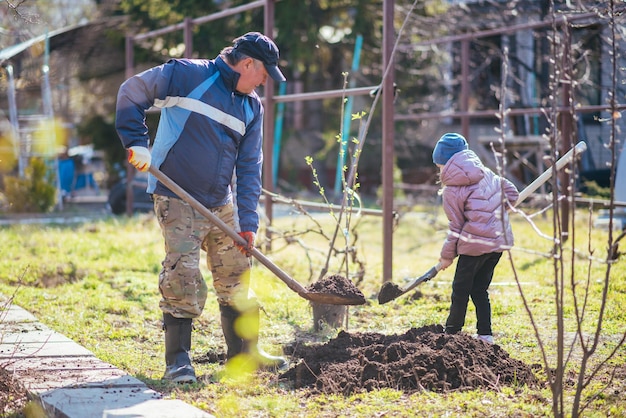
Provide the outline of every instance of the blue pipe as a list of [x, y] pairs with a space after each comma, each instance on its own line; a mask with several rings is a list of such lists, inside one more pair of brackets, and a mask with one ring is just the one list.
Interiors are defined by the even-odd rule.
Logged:
[[[346, 155], [348, 151], [348, 147], [352, 114], [353, 96], [349, 96], [347, 99], [344, 114], [343, 126], [340, 146], [340, 150], [338, 156], [334, 189], [335, 196], [337, 196], [342, 192], [343, 180], [343, 168], [345, 163]], [[358, 70], [363, 39], [362, 35], [357, 35], [355, 43], [355, 47], [352, 64], [352, 72], [354, 73]], [[355, 83], [354, 77], [351, 77], [349, 84], [349, 88], [353, 88]]]
[[[272, 162], [272, 184], [275, 189], [277, 186], [278, 170], [279, 166], [281, 146], [282, 131], [284, 119], [285, 102], [281, 102], [277, 104], [277, 110], [275, 123], [274, 136], [273, 161]], [[279, 95], [285, 95], [287, 82], [281, 82], [279, 85]]]

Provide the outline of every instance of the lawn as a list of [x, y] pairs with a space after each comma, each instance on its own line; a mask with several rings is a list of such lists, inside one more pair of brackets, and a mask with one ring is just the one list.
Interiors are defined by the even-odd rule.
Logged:
[[[550, 211], [532, 218], [534, 226], [520, 214], [512, 215], [516, 246], [498, 265], [491, 290], [495, 342], [512, 357], [532, 366], [542, 386], [536, 387], [497, 385], [492, 388], [444, 392], [422, 391], [408, 394], [391, 388], [348, 395], [313, 393], [306, 389], [295, 389], [272, 373], [258, 373], [241, 379], [228, 373], [222, 364], [198, 361], [194, 364], [202, 382], [192, 385], [175, 386], [159, 381], [164, 369], [161, 317], [157, 281], [163, 250], [161, 235], [153, 215], [111, 218], [73, 225], [17, 225], [1, 227], [0, 292], [37, 316], [40, 321], [91, 350], [96, 355], [146, 382], [149, 386], [174, 398], [182, 399], [219, 417], [458, 416], [551, 416], [552, 395], [547, 385], [541, 346], [552, 369], [557, 364], [557, 296], [562, 296], [563, 337], [568, 348], [577, 331], [576, 311], [585, 303], [585, 317], [580, 324], [581, 336], [592, 337], [602, 312], [602, 336], [590, 363], [592, 367], [604, 360], [622, 337], [626, 320], [626, 263], [619, 257], [610, 268], [605, 308], [601, 310], [606, 271], [607, 230], [591, 227], [586, 209], [575, 210], [576, 219], [561, 253], [555, 251], [551, 238], [553, 227]], [[447, 315], [453, 268], [440, 272], [436, 278], [391, 302], [380, 306], [376, 297], [382, 283], [382, 230], [379, 216], [352, 217], [349, 233], [340, 228], [336, 245], [343, 249], [346, 236], [357, 257], [346, 274], [366, 296], [367, 304], [349, 308], [347, 324], [341, 328], [349, 332], [396, 334], [427, 325], [443, 323]], [[253, 287], [263, 306], [261, 344], [266, 351], [276, 353], [295, 342], [326, 343], [340, 331], [329, 326], [314, 332], [311, 305], [287, 287], [262, 265], [255, 261]], [[305, 286], [319, 279], [335, 227], [331, 217], [326, 213], [310, 218], [299, 215], [282, 216], [274, 221], [271, 250], [261, 247], [274, 262]], [[435, 264], [446, 227], [442, 211], [436, 206], [401, 214], [395, 228], [393, 246], [393, 281], [404, 287]], [[590, 381], [582, 401], [590, 400], [584, 416], [626, 416], [626, 349], [622, 346], [612, 360]], [[215, 296], [211, 292], [204, 314], [195, 321], [192, 356], [201, 361], [208, 352], [223, 352], [224, 346]], [[566, 369], [564, 410], [569, 411], [583, 354], [576, 344]], [[471, 302], [464, 331], [474, 334], [474, 313]], [[332, 256], [328, 273], [337, 273], [341, 260]], [[206, 278], [210, 281], [210, 273], [202, 266]], [[535, 327], [525, 307], [530, 309]]]

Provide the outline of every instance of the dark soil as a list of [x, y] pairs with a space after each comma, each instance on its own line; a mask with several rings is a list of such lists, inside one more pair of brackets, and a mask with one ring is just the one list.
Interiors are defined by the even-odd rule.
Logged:
[[393, 283], [389, 281], [384, 283], [379, 292], [378, 297], [378, 303], [383, 304], [395, 299], [400, 296], [407, 292], [419, 284], [426, 281], [430, 280], [435, 277], [438, 273], [438, 266], [434, 266], [424, 274], [420, 277], [413, 281], [408, 287], [404, 289]]
[[313, 283], [306, 288], [307, 291], [315, 293], [319, 293], [338, 296], [347, 300], [358, 301], [358, 304], [365, 304], [365, 298], [362, 292], [350, 280], [343, 276], [336, 274], [326, 276], [318, 281]]
[[385, 282], [381, 288], [378, 295], [378, 300], [379, 304], [383, 304], [395, 299], [404, 293], [403, 289], [402, 289], [397, 285], [391, 282]]
[[441, 325], [430, 325], [418, 329], [414, 328], [401, 335], [385, 335], [377, 333], [349, 333], [341, 330], [336, 338], [323, 345], [296, 345], [285, 348], [285, 353], [292, 356], [294, 362], [299, 359], [298, 363], [280, 376], [280, 380], [287, 380], [297, 388], [308, 388], [317, 393], [348, 395], [357, 392], [388, 388], [396, 389], [409, 393], [425, 390], [440, 392], [478, 388], [496, 388], [502, 385], [537, 385], [537, 380], [529, 366], [513, 358], [497, 345], [491, 345], [464, 333], [452, 335], [444, 334]]

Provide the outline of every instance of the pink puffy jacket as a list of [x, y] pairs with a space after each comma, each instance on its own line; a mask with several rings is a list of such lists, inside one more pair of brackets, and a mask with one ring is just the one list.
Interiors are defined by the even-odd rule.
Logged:
[[483, 165], [478, 156], [472, 150], [464, 150], [453, 155], [441, 171], [443, 208], [449, 221], [449, 231], [441, 252], [441, 258], [453, 259], [458, 255], [476, 256], [494, 252], [500, 252], [513, 246], [514, 240], [507, 209], [515, 204], [519, 195], [517, 188], [508, 180], [499, 176]]

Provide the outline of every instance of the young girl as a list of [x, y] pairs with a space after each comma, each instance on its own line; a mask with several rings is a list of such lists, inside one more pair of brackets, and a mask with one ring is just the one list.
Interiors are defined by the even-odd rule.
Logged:
[[464, 137], [456, 133], [446, 133], [438, 141], [433, 152], [433, 161], [439, 167], [442, 186], [443, 207], [449, 222], [449, 231], [441, 251], [439, 263], [441, 271], [450, 266], [458, 254], [459, 258], [453, 280], [450, 311], [445, 326], [445, 332], [452, 334], [460, 332], [464, 325], [468, 302], [470, 297], [475, 305], [478, 338], [493, 344], [491, 321], [491, 307], [488, 291], [495, 268], [501, 257], [503, 251], [512, 247], [514, 242], [507, 209], [515, 204], [519, 195], [517, 188], [508, 180], [499, 176], [483, 165], [478, 156], [470, 150]]

